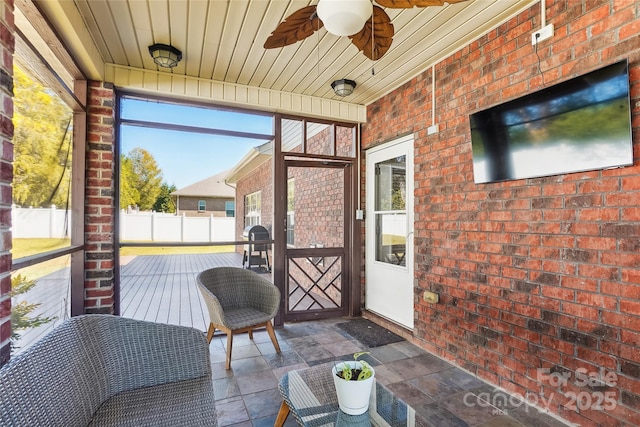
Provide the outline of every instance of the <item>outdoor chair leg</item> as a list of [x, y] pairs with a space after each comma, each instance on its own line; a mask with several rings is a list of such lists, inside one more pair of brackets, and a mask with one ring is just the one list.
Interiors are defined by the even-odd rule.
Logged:
[[250, 328], [249, 327], [248, 332], [249, 339], [253, 340], [253, 330], [254, 329]]
[[228, 332], [227, 330], [227, 342], [226, 363], [226, 370], [230, 369], [230, 366], [232, 351], [233, 336], [233, 332], [229, 330]]
[[290, 410], [288, 406], [285, 401], [283, 401], [280, 408], [275, 422], [274, 427], [282, 427], [284, 424], [289, 414]]
[[207, 335], [207, 339], [208, 343], [210, 343], [214, 335], [216, 327], [215, 329], [215, 326], [211, 323], [210, 322], [208, 329]]
[[266, 328], [268, 333], [277, 352], [277, 354], [281, 352], [273, 326], [271, 322], [272, 321], [267, 321], [266, 324]]

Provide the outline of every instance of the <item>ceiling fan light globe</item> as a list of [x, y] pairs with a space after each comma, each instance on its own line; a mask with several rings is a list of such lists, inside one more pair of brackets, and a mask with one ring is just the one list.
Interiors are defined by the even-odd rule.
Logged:
[[319, 0], [317, 7], [317, 13], [328, 32], [338, 36], [349, 36], [358, 33], [363, 27], [365, 23], [371, 16], [373, 12], [373, 6], [370, 0]]

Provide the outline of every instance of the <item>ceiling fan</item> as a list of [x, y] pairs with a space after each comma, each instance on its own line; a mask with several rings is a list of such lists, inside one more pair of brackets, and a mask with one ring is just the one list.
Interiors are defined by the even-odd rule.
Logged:
[[348, 36], [356, 47], [368, 58], [372, 60], [378, 60], [385, 54], [391, 45], [394, 32], [394, 27], [389, 16], [380, 6], [387, 8], [408, 9], [415, 7], [441, 6], [445, 3], [459, 3], [468, 0], [374, 0], [379, 5], [373, 5], [372, 0], [319, 0], [317, 5], [311, 5], [297, 10], [280, 23], [265, 42], [264, 48], [269, 49], [283, 47], [305, 39], [324, 26], [328, 32], [340, 36]]

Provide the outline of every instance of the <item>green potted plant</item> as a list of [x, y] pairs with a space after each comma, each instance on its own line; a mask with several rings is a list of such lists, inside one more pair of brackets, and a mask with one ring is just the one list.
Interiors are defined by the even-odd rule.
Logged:
[[353, 355], [353, 360], [340, 362], [333, 366], [332, 372], [340, 409], [347, 414], [352, 415], [360, 415], [368, 410], [370, 398], [375, 376], [375, 370], [364, 360], [359, 360], [360, 357], [369, 352], [358, 352]]

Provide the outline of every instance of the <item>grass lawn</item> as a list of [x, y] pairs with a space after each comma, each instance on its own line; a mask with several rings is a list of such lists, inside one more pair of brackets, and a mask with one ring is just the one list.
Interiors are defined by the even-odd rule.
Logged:
[[57, 238], [58, 239], [36, 238], [14, 238], [12, 241], [12, 252], [14, 260], [24, 257], [65, 247], [70, 245], [70, 240]]
[[[235, 251], [234, 246], [196, 246], [192, 247], [125, 247], [120, 249], [120, 256], [155, 255], [186, 254], [216, 253], [231, 252]], [[12, 252], [14, 260], [28, 256], [49, 251], [56, 249], [63, 248], [70, 245], [70, 239], [26, 238], [14, 238]], [[43, 276], [64, 268], [68, 268], [70, 264], [70, 254], [62, 257], [57, 258], [22, 269], [14, 273], [23, 275], [30, 279], [37, 279]]]
[[[12, 243], [13, 247], [11, 252], [14, 260], [28, 256], [49, 251], [56, 249], [63, 248], [70, 245], [70, 239], [24, 238], [13, 238]], [[19, 274], [29, 279], [37, 279], [58, 270], [69, 267], [70, 263], [70, 255], [61, 257], [21, 269], [13, 273], [14, 275]]]

